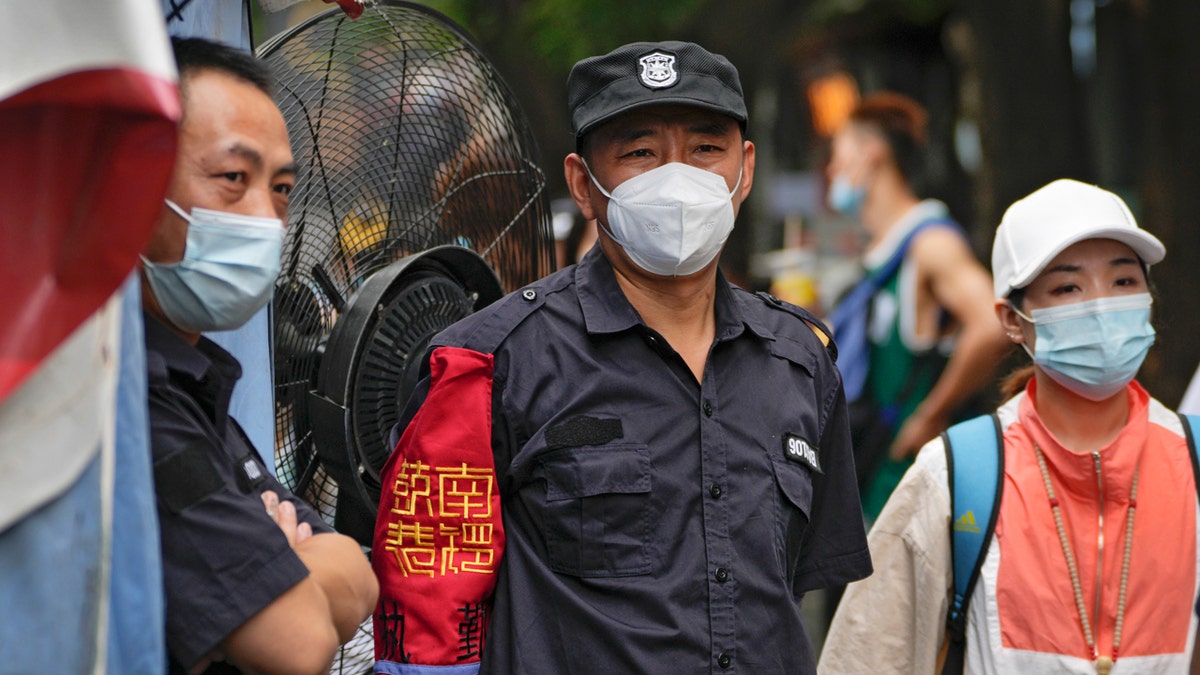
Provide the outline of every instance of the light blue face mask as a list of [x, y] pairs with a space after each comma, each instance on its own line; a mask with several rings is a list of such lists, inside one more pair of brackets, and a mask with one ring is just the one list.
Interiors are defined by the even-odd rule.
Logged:
[[1057, 383], [1083, 397], [1095, 401], [1107, 399], [1121, 390], [1134, 378], [1155, 339], [1155, 332], [1150, 323], [1151, 296], [1147, 293], [1105, 298], [1042, 309], [1033, 309], [1029, 317], [1014, 308], [1017, 314], [1035, 326], [1036, 342], [1032, 353], [1026, 345], [1022, 345], [1038, 365]]
[[828, 202], [831, 208], [845, 216], [852, 218], [856, 218], [860, 215], [866, 196], [867, 189], [865, 184], [856, 186], [851, 183], [844, 175], [836, 175], [830, 185], [828, 196]]
[[184, 258], [175, 264], [155, 263], [142, 256], [142, 262], [148, 282], [160, 307], [168, 319], [179, 328], [194, 333], [237, 328], [246, 322], [272, 298], [275, 280], [280, 271], [284, 224], [280, 219], [248, 216], [194, 207], [189, 215], [172, 201], [166, 200], [166, 205], [189, 223]]

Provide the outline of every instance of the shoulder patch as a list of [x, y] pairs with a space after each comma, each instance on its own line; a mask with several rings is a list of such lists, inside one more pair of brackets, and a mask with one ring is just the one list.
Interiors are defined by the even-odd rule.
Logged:
[[760, 291], [755, 294], [768, 306], [795, 316], [805, 322], [827, 350], [832, 360], [836, 362], [837, 356], [837, 348], [832, 338], [832, 333], [824, 323], [811, 312], [801, 307], [784, 301], [771, 294], [764, 291]]
[[209, 496], [221, 490], [224, 486], [224, 480], [213, 464], [206, 445], [199, 441], [194, 441], [173, 454], [155, 461], [153, 467], [156, 493], [159, 503], [173, 514], [178, 514]]

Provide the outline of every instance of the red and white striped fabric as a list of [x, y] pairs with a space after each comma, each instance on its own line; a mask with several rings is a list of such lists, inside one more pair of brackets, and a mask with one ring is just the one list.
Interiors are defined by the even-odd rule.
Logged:
[[0, 3], [0, 318], [0, 401], [4, 401], [69, 335], [110, 298], [130, 272], [158, 217], [174, 160], [177, 123], [180, 113], [175, 70], [158, 0], [110, 0], [106, 2], [48, 0], [38, 3]]

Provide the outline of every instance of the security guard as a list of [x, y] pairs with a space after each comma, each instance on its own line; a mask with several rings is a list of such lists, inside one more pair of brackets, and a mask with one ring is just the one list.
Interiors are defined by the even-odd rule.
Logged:
[[718, 268], [718, 257], [754, 180], [755, 148], [744, 136], [747, 116], [738, 75], [731, 63], [693, 43], [635, 43], [575, 64], [567, 84], [577, 150], [564, 159], [567, 184], [584, 217], [599, 221], [599, 243], [578, 263], [516, 292], [446, 330], [431, 343], [425, 377], [403, 416], [398, 446], [386, 466], [373, 555], [382, 598], [375, 617], [377, 672], [458, 672], [527, 673], [703, 672], [808, 673], [816, 668], [799, 609], [804, 592], [865, 577], [871, 570], [855, 485], [844, 397], [824, 327], [803, 309], [730, 286]]
[[285, 122], [271, 97], [269, 71], [250, 55], [197, 38], [174, 41], [184, 107], [176, 161], [163, 212], [142, 257], [149, 415], [166, 599], [166, 637], [171, 673], [302, 673], [327, 671], [339, 643], [348, 640], [373, 607], [378, 588], [359, 546], [350, 538], [336, 533], [268, 473], [254, 448], [228, 411], [230, 396], [242, 369], [233, 357], [199, 333], [238, 328], [269, 301], [279, 264], [288, 193], [296, 178]]

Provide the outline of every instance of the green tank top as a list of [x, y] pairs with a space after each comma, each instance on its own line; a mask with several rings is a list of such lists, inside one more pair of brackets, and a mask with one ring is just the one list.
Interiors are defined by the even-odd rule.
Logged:
[[[870, 369], [867, 376], [866, 390], [886, 413], [893, 435], [933, 388], [945, 364], [945, 358], [934, 345], [928, 350], [914, 352], [905, 344], [900, 331], [901, 302], [905, 302], [900, 290], [905, 271], [903, 267], [880, 289], [872, 305], [872, 315], [869, 330]], [[862, 496], [864, 516], [872, 521], [876, 518], [904, 473], [912, 463], [911, 457], [897, 462], [885, 457], [867, 481]]]

